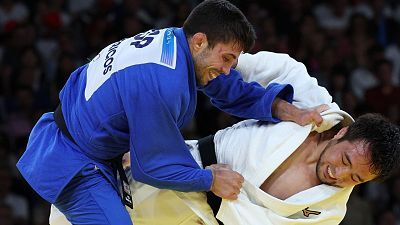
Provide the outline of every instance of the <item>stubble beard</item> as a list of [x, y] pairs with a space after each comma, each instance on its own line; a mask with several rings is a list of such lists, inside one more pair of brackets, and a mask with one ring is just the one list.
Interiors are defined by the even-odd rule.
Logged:
[[[332, 181], [330, 182], [324, 179], [324, 174], [323, 176], [324, 171], [319, 167], [322, 167], [321, 163], [322, 165], [321, 159], [328, 149], [331, 146], [339, 142], [337, 141], [339, 140], [331, 140], [327, 145], [324, 150], [323, 150], [317, 163], [316, 170], [317, 176], [321, 183], [324, 184], [340, 188], [342, 188], [341, 186], [337, 185], [338, 184], [334, 181]], [[321, 171], [321, 173], [318, 172]]]
[[193, 57], [195, 73], [197, 82], [202, 85], [206, 85], [207, 82], [204, 80], [207, 75], [205, 74], [206, 72], [206, 64], [205, 59], [210, 56], [207, 55], [209, 55], [207, 50], [203, 50], [203, 51], [199, 53], [196, 57]]
[[321, 160], [324, 155], [328, 149], [332, 144], [333, 143], [329, 142], [322, 152], [318, 160], [316, 167], [316, 173], [317, 177], [322, 184], [331, 185], [331, 186], [335, 186], [333, 182], [328, 182], [324, 177], [324, 172], [322, 168], [321, 169], [322, 165], [320, 164], [322, 164]]

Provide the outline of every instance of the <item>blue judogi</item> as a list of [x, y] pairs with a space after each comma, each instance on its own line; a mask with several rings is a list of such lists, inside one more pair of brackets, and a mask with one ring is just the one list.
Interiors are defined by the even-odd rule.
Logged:
[[55, 123], [52, 112], [44, 114], [32, 130], [26, 151], [17, 164], [18, 169], [31, 186], [46, 200], [62, 207], [60, 202], [65, 202], [62, 196], [70, 196], [71, 192], [60, 194], [65, 188], [69, 190], [76, 183], [82, 183], [77, 177], [89, 168], [100, 169], [98, 177], [105, 176], [107, 181], [116, 189], [116, 180], [109, 163], [110, 160], [130, 150], [132, 174], [135, 180], [161, 188], [183, 191], [206, 191], [210, 189], [212, 181], [211, 171], [200, 169], [189, 152], [179, 131], [194, 115], [196, 103], [196, 92], [198, 88], [211, 98], [212, 103], [221, 109], [236, 116], [278, 122], [272, 115], [271, 110], [273, 99], [278, 96], [291, 102], [294, 92], [290, 85], [271, 85], [266, 89], [255, 83], [245, 83], [237, 71], [231, 70], [230, 75], [218, 77], [205, 86], [197, 86], [193, 63], [187, 41], [182, 29], [178, 28], [169, 28], [161, 30], [151, 30], [112, 44], [101, 51], [90, 63], [79, 68], [73, 72], [60, 93], [60, 100], [67, 127], [76, 144], [63, 135]]

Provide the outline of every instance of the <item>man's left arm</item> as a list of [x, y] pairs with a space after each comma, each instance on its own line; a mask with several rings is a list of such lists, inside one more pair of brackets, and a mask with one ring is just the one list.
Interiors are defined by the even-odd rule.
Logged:
[[273, 106], [281, 106], [279, 105], [273, 104], [276, 98], [283, 99], [288, 102], [291, 102], [293, 98], [293, 89], [291, 85], [284, 84], [272, 84], [265, 88], [256, 82], [249, 83], [244, 81], [238, 71], [231, 69], [230, 74], [228, 75], [221, 75], [211, 81], [205, 86], [199, 89], [211, 99], [212, 104], [221, 110], [238, 117], [249, 119], [255, 119], [265, 121], [279, 122], [281, 120], [272, 114], [277, 110], [273, 110]]
[[319, 112], [326, 110], [326, 106], [322, 106], [315, 109], [301, 109], [291, 104], [293, 100], [293, 87], [288, 84], [283, 84], [271, 83], [265, 88], [256, 82], [245, 82], [239, 72], [232, 69], [229, 75], [225, 76], [219, 76], [210, 82], [206, 86], [200, 89], [211, 98], [211, 101], [215, 106], [223, 111], [242, 118], [251, 118], [265, 121], [278, 122], [282, 120], [295, 122], [301, 125], [305, 125], [312, 122], [318, 125], [323, 121]]

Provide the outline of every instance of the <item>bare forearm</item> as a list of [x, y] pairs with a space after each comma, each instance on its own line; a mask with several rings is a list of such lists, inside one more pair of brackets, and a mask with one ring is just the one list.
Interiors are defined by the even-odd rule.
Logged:
[[313, 108], [305, 109], [301, 109], [290, 103], [279, 98], [276, 98], [273, 103], [272, 108], [272, 113], [274, 117], [278, 118], [283, 121], [291, 121], [303, 126], [311, 123], [315, 123], [318, 127], [322, 122], [322, 118], [320, 113], [328, 109], [328, 105], [324, 104], [317, 106]]
[[272, 108], [272, 112], [273, 116], [280, 119], [284, 121], [295, 121], [295, 115], [299, 114], [299, 109], [293, 105], [284, 100], [280, 99], [281, 98], [276, 98], [273, 103]]

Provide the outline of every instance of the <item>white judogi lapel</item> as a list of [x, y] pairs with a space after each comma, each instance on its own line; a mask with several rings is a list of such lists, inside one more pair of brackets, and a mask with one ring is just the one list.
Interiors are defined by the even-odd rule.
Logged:
[[234, 201], [223, 201], [222, 205], [217, 217], [227, 225], [245, 225], [249, 224], [256, 225], [289, 225], [314, 224], [337, 225], [342, 220], [346, 210], [346, 203], [351, 191], [351, 188], [339, 191], [332, 187], [325, 185], [307, 190], [310, 193], [301, 193], [301, 199], [305, 199], [305, 197], [312, 197], [315, 193], [326, 192], [316, 198], [307, 199], [307, 202], [290, 203], [288, 199], [284, 201], [277, 199], [272, 200], [273, 197], [260, 190], [253, 185], [246, 183], [242, 192], [247, 194], [240, 195], [238, 200]]

